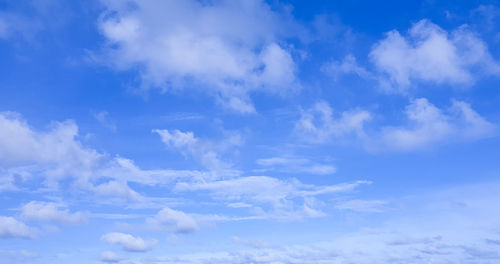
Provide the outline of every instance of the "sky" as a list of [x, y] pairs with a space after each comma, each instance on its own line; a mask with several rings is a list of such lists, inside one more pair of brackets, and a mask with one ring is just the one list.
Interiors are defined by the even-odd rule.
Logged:
[[415, 1], [141, 0], [101, 0], [79, 1], [45, 0], [0, 0], [0, 263], [73, 264], [106, 263], [136, 264], [205, 263], [438, 263], [498, 263], [500, 259], [500, 31], [500, 1]]

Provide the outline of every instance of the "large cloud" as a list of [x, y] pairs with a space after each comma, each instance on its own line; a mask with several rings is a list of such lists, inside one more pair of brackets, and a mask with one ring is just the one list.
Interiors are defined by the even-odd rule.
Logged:
[[468, 85], [475, 81], [477, 75], [492, 74], [500, 75], [500, 66], [492, 57], [485, 43], [465, 25], [449, 33], [438, 26], [427, 20], [421, 20], [410, 28], [406, 37], [395, 30], [388, 32], [386, 38], [375, 44], [370, 53], [370, 59], [381, 74], [380, 79], [385, 88], [398, 91], [405, 91], [414, 82], [424, 82], [437, 84]]
[[[0, 169], [2, 173], [0, 177], [0, 189], [18, 189], [23, 186], [29, 186], [38, 179], [42, 179], [45, 186], [58, 190], [60, 182], [72, 182], [71, 187], [105, 196], [133, 202], [142, 201], [143, 197], [128, 186], [131, 181], [147, 185], [158, 185], [165, 184], [179, 178], [190, 178], [204, 177], [204, 173], [195, 171], [153, 170], [143, 170], [136, 166], [131, 160], [120, 157], [113, 158], [82, 145], [78, 138], [78, 128], [73, 121], [59, 122], [54, 122], [48, 131], [38, 131], [30, 127], [17, 113], [0, 113]], [[42, 206], [39, 204], [32, 204], [30, 206]], [[44, 209], [48, 209], [45, 204]]]
[[119, 69], [139, 69], [143, 88], [159, 87], [165, 90], [187, 86], [200, 86], [219, 99], [225, 106], [243, 113], [255, 112], [254, 108], [248, 97], [248, 91], [258, 90], [279, 93], [297, 87], [295, 75], [295, 63], [290, 53], [282, 43], [282, 39], [287, 36], [285, 29], [295, 26], [286, 15], [273, 11], [264, 1], [234, 1], [218, 0], [212, 1], [180, 0], [158, 1], [153, 0], [125, 2], [121, 1], [105, 0], [106, 11], [101, 17], [99, 24], [100, 29], [107, 41], [104, 60]]

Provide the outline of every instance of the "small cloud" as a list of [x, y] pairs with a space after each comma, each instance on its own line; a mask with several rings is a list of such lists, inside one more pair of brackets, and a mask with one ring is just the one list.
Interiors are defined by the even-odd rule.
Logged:
[[257, 164], [262, 166], [267, 167], [267, 170], [273, 170], [290, 173], [300, 173], [322, 175], [334, 174], [336, 171], [336, 167], [330, 165], [314, 163], [308, 159], [302, 158], [278, 157], [267, 158], [257, 159], [256, 162]]
[[121, 246], [123, 250], [127, 251], [136, 252], [143, 252], [151, 250], [155, 246], [157, 245], [157, 240], [152, 240], [146, 241], [139, 237], [135, 237], [129, 234], [121, 233], [109, 233], [102, 236], [101, 240], [111, 244], [117, 244]]
[[30, 239], [35, 237], [37, 232], [36, 230], [28, 226], [12, 217], [8, 217], [0, 216], [0, 238], [19, 238]]
[[369, 213], [376, 213], [383, 212], [384, 210], [384, 206], [388, 203], [387, 201], [377, 200], [348, 200], [350, 201], [345, 201], [337, 203], [335, 206], [336, 209], [345, 210], [349, 210], [358, 212]]
[[55, 203], [35, 201], [32, 201], [22, 207], [22, 212], [21, 217], [25, 219], [36, 221], [43, 221], [54, 222], [62, 224], [83, 224], [87, 222], [87, 214], [82, 212], [70, 213], [68, 209], [63, 209]]
[[117, 128], [115, 123], [113, 122], [109, 116], [109, 113], [105, 111], [100, 111], [102, 112], [93, 112], [93, 115], [96, 120], [103, 126], [108, 129], [114, 132], [116, 132]]
[[124, 259], [118, 255], [114, 252], [110, 251], [105, 251], [100, 254], [100, 261], [108, 263], [115, 263], [119, 262]]
[[187, 233], [197, 231], [199, 228], [197, 223], [193, 217], [181, 211], [176, 210], [166, 207], [159, 211], [157, 215], [153, 217], [146, 219], [147, 224], [153, 228], [163, 230], [181, 233]]

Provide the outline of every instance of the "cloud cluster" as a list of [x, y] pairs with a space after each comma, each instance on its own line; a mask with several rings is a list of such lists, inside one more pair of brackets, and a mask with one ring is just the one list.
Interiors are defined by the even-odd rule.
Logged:
[[478, 139], [491, 136], [494, 130], [494, 125], [487, 121], [471, 108], [470, 105], [464, 102], [453, 100], [450, 108], [444, 110], [436, 107], [423, 97], [412, 101], [406, 108], [405, 113], [409, 122], [408, 126], [398, 127], [386, 127], [382, 128], [381, 137], [379, 144], [386, 148], [404, 151], [427, 148], [442, 142], [465, 141]]
[[288, 29], [298, 27], [286, 14], [272, 10], [270, 6], [263, 1], [197, 1], [193, 0], [183, 1], [176, 0], [160, 1], [152, 0], [127, 2], [107, 0], [102, 1], [107, 10], [102, 14], [99, 24], [100, 31], [107, 40], [104, 60], [117, 69], [139, 69], [143, 88], [159, 87], [164, 90], [184, 88], [186, 86], [201, 86], [203, 90], [214, 96], [225, 106], [242, 113], [256, 112], [248, 96], [249, 91], [263, 91], [280, 94], [297, 86], [295, 71], [295, 62], [286, 46], [281, 45], [280, 39], [288, 37]]
[[[5, 189], [13, 190], [42, 181], [44, 186], [53, 189], [59, 189], [60, 182], [71, 182], [70, 187], [108, 197], [127, 201], [138, 202], [144, 200], [142, 196], [128, 186], [128, 182], [134, 182], [149, 185], [159, 185], [172, 182], [179, 178], [191, 178], [203, 177], [204, 173], [196, 171], [150, 170], [143, 170], [136, 166], [132, 160], [120, 157], [112, 157], [89, 148], [84, 147], [78, 139], [78, 128], [74, 122], [70, 121], [53, 123], [49, 131], [37, 131], [33, 129], [16, 113], [0, 113], [0, 170], [3, 174], [0, 178], [0, 190]], [[61, 216], [52, 205], [30, 204], [28, 208], [33, 207], [41, 208]]]
[[[498, 251], [500, 236], [498, 229], [500, 214], [495, 208], [500, 198], [498, 190], [500, 186], [499, 182], [489, 182], [484, 184], [456, 186], [438, 191], [420, 193], [416, 195], [398, 198], [392, 206], [397, 206], [399, 213], [380, 215], [381, 219], [373, 218], [365, 225], [354, 231], [333, 235], [325, 240], [307, 244], [274, 245], [262, 239], [244, 239], [236, 237], [231, 238], [232, 246], [238, 243], [241, 247], [228, 250], [198, 252], [191, 254], [183, 254], [172, 256], [156, 257], [145, 263], [247, 263], [359, 263], [363, 264], [376, 263], [463, 263], [490, 263], [500, 259]], [[382, 205], [383, 201], [372, 201], [353, 200], [344, 202], [345, 207], [362, 209], [363, 213], [367, 209]], [[375, 212], [371, 208], [368, 212]], [[273, 237], [269, 234], [268, 239]]]
[[364, 123], [370, 120], [372, 114], [366, 111], [358, 110], [345, 112], [337, 119], [333, 118], [332, 109], [327, 103], [323, 102], [318, 103], [308, 110], [302, 112], [302, 117], [296, 123], [296, 131], [306, 142], [317, 143], [332, 142], [336, 140], [341, 142], [347, 137], [354, 137], [368, 149], [376, 151], [388, 150], [399, 151], [409, 151], [426, 149], [439, 144], [469, 141], [489, 137], [495, 132], [495, 125], [489, 122], [475, 111], [466, 102], [454, 100], [449, 108], [441, 109], [432, 104], [426, 98], [419, 98], [411, 101], [403, 113], [407, 120], [405, 124], [394, 126], [382, 126], [376, 131], [365, 132]]

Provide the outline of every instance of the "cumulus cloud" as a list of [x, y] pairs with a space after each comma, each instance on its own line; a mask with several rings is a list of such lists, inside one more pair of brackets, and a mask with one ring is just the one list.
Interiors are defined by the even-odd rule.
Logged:
[[335, 139], [344, 139], [354, 135], [357, 137], [364, 137], [364, 131], [363, 127], [365, 122], [371, 120], [372, 116], [370, 112], [363, 110], [353, 110], [340, 113], [338, 117], [334, 117], [333, 109], [326, 102], [322, 101], [315, 104], [313, 107], [302, 112], [301, 118], [297, 122], [295, 126], [295, 130], [305, 141], [313, 143], [321, 143], [334, 140]]
[[124, 259], [118, 255], [114, 252], [110, 251], [105, 251], [100, 254], [100, 258], [99, 258], [102, 262], [111, 263], [115, 263], [119, 262]]
[[395, 30], [388, 32], [386, 38], [380, 41], [373, 46], [369, 56], [376, 68], [381, 74], [380, 79], [383, 87], [393, 91], [405, 92], [414, 82], [424, 82], [438, 84], [463, 85], [471, 85], [476, 79], [476, 75], [487, 75], [491, 74], [498, 75], [500, 71], [500, 66], [492, 57], [485, 43], [465, 25], [451, 32], [446, 31], [429, 21], [424, 19], [416, 23], [409, 29], [408, 33], [405, 37]]
[[197, 223], [192, 216], [180, 211], [169, 208], [164, 208], [160, 211], [159, 211], [155, 217], [148, 218], [146, 221], [148, 225], [152, 228], [162, 230], [181, 233], [187, 233], [199, 230], [199, 228]]
[[48, 202], [32, 201], [22, 207], [21, 217], [25, 219], [37, 221], [43, 221], [54, 222], [64, 224], [83, 224], [87, 222], [87, 217], [86, 213], [78, 212], [72, 213], [67, 209], [62, 208], [58, 205], [54, 203]]
[[78, 138], [78, 127], [73, 121], [53, 122], [49, 131], [38, 131], [28, 125], [18, 113], [0, 113], [0, 170], [3, 174], [0, 178], [0, 189], [16, 189], [34, 182], [38, 183], [37, 179], [42, 179], [43, 186], [55, 189], [60, 188], [59, 182], [71, 182], [71, 187], [103, 196], [131, 202], [137, 202], [144, 201], [143, 197], [129, 186], [129, 181], [148, 185], [162, 185], [183, 178], [189, 179], [206, 177], [205, 173], [200, 171], [152, 170], [144, 170], [135, 165], [132, 160], [120, 157], [113, 157], [82, 145]]
[[193, 0], [183, 1], [131, 1], [126, 4], [120, 1], [107, 0], [102, 2], [106, 8], [99, 22], [99, 29], [107, 41], [103, 60], [120, 69], [139, 68], [143, 88], [159, 87], [165, 90], [183, 88], [188, 82], [197, 86], [201, 83], [206, 91], [214, 96], [227, 107], [243, 113], [251, 113], [255, 110], [248, 96], [249, 91], [263, 91], [275, 93], [281, 93], [297, 87], [295, 72], [295, 61], [286, 46], [281, 45], [281, 40], [288, 37], [289, 28], [299, 28], [286, 13], [275, 12], [263, 1], [197, 1]]
[[489, 137], [494, 134], [496, 126], [488, 121], [478, 113], [466, 102], [453, 100], [450, 107], [441, 109], [437, 107], [424, 98], [419, 98], [411, 101], [403, 112], [407, 119], [405, 124], [391, 126], [383, 125], [377, 130], [365, 131], [364, 123], [371, 119], [372, 114], [361, 110], [344, 112], [340, 118], [334, 119], [331, 107], [325, 102], [317, 103], [314, 107], [303, 112], [301, 119], [296, 122], [295, 130], [304, 141], [313, 143], [342, 142], [347, 141], [350, 135], [355, 137], [367, 150], [384, 151], [409, 151], [425, 149], [440, 144], [471, 141]]
[[453, 100], [450, 108], [444, 110], [438, 108], [432, 104], [425, 98], [420, 98], [412, 101], [406, 108], [405, 113], [409, 122], [408, 126], [392, 127], [386, 127], [382, 128], [381, 137], [380, 142], [375, 144], [382, 144], [381, 148], [387, 148], [404, 151], [427, 148], [438, 143], [447, 142], [473, 140], [491, 136], [494, 131], [495, 126], [491, 123], [487, 121], [472, 109], [470, 105], [464, 102]]
[[121, 233], [109, 233], [102, 236], [101, 239], [103, 241], [112, 244], [117, 244], [121, 246], [123, 250], [127, 251], [136, 252], [143, 252], [151, 250], [155, 246], [159, 243], [155, 240], [151, 240], [147, 241], [139, 237], [135, 237], [129, 234]]
[[22, 238], [27, 239], [34, 238], [37, 233], [35, 229], [28, 227], [28, 226], [12, 217], [8, 217], [0, 216], [0, 238]]

